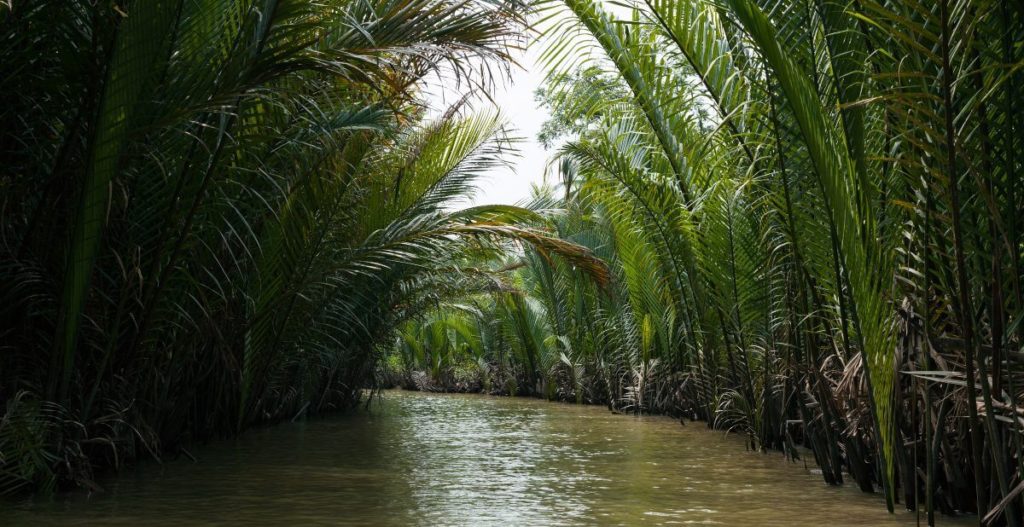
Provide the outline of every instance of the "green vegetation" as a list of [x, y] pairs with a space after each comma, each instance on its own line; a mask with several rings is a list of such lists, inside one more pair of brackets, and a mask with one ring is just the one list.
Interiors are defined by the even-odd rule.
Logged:
[[419, 91], [430, 74], [488, 83], [487, 70], [502, 71], [522, 29], [519, 8], [513, 4], [446, 1], [169, 0], [124, 2], [18, 2], [2, 9], [3, 113], [0, 140], [3, 162], [0, 245], [0, 493], [68, 484], [91, 485], [94, 468], [115, 467], [137, 457], [180, 452], [188, 443], [235, 433], [250, 426], [353, 405], [374, 368], [376, 343], [400, 321], [466, 286], [450, 279], [463, 255], [494, 251], [503, 239], [523, 239], [585, 265], [586, 254], [534, 228], [537, 214], [510, 206], [450, 209], [449, 200], [467, 194], [476, 176], [501, 163], [510, 145], [502, 120], [492, 113], [470, 114], [458, 106], [432, 118], [420, 104]]
[[[851, 479], [866, 492], [881, 488], [891, 511], [899, 503], [929, 511], [969, 511], [985, 522], [1021, 526], [1024, 465], [1023, 181], [1024, 4], [997, 0], [648, 0], [604, 5], [593, 0], [545, 0], [533, 6], [489, 0], [167, 0], [108, 2], [34, 0], [0, 7], [0, 52], [3, 56], [0, 203], [0, 492], [91, 483], [93, 471], [138, 457], [180, 452], [191, 442], [237, 433], [251, 425], [352, 407], [363, 388], [391, 382], [426, 388], [525, 394], [696, 418], [746, 435], [753, 450], [812, 451], [827, 483]], [[439, 116], [424, 109], [423, 87], [432, 78], [483, 91], [508, 68], [529, 19], [542, 34], [548, 82], [539, 95], [552, 112], [540, 140], [556, 149], [551, 167], [560, 184], [524, 206], [452, 207], [451, 201], [470, 194], [474, 178], [503, 163], [513, 145], [499, 116], [458, 104]]]
[[607, 404], [620, 410], [678, 413], [746, 434], [752, 449], [781, 449], [795, 457], [797, 444], [809, 447], [829, 484], [851, 479], [867, 492], [880, 486], [890, 505], [925, 506], [933, 523], [935, 511], [976, 511], [980, 521], [1021, 525], [1022, 466], [1022, 361], [1021, 230], [1024, 225], [1020, 159], [1022, 6], [999, 2], [831, 0], [759, 1], [651, 0], [607, 8], [590, 0], [541, 3], [547, 24], [549, 82], [540, 95], [554, 116], [541, 133], [545, 144], [560, 144], [553, 165], [561, 182], [556, 227], [559, 237], [587, 246], [610, 265], [613, 279], [604, 291], [566, 265], [530, 252], [493, 268], [525, 264], [507, 280], [511, 290], [476, 297], [412, 322], [402, 330], [397, 348], [406, 363], [430, 375], [422, 387], [445, 389], [445, 374], [477, 363], [480, 382], [491, 390]]

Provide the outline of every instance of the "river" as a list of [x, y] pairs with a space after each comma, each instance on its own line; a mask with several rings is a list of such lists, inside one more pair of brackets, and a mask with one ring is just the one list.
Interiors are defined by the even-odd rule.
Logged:
[[[778, 453], [765, 454], [745, 451], [742, 438], [664, 417], [637, 417], [611, 414], [606, 408], [546, 402], [532, 399], [387, 391], [367, 411], [247, 432], [236, 440], [219, 442], [196, 449], [198, 464], [184, 459], [162, 464], [144, 463], [102, 483], [106, 491], [90, 496], [75, 492], [53, 498], [1, 503], [0, 525], [312, 525], [649, 525], [853, 526], [916, 525], [914, 512], [887, 513], [881, 495], [866, 495], [853, 486], [829, 487], [802, 462], [791, 463]], [[955, 523], [939, 517], [940, 525]]]

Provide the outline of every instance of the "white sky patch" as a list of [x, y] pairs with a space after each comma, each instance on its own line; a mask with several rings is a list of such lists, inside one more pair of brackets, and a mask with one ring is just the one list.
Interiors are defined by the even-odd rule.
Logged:
[[528, 199], [533, 185], [541, 186], [544, 182], [544, 174], [548, 159], [553, 153], [544, 149], [537, 139], [542, 125], [549, 116], [548, 112], [535, 100], [534, 93], [542, 85], [544, 74], [540, 66], [535, 63], [538, 46], [531, 46], [523, 56], [517, 58], [522, 68], [514, 68], [509, 82], [495, 90], [494, 101], [509, 124], [511, 135], [518, 138], [517, 148], [520, 152], [519, 157], [510, 159], [512, 167], [492, 171], [480, 180], [478, 193], [473, 201], [473, 205], [496, 204], [513, 204]]
[[[518, 156], [511, 154], [506, 158], [510, 166], [490, 171], [483, 175], [477, 182], [478, 191], [470, 202], [452, 203], [455, 207], [495, 204], [515, 204], [530, 199], [533, 185], [542, 186], [548, 158], [554, 154], [554, 150], [546, 151], [537, 139], [542, 125], [550, 115], [535, 99], [535, 91], [543, 84], [544, 74], [543, 68], [538, 62], [541, 45], [535, 43], [526, 50], [513, 54], [518, 66], [512, 66], [508, 80], [497, 80], [498, 73], [495, 69], [496, 86], [491, 87], [493, 102], [478, 95], [468, 101], [469, 107], [478, 111], [489, 111], [495, 106], [508, 125], [509, 136], [516, 140], [514, 147], [518, 152]], [[450, 76], [443, 76], [445, 86], [432, 81], [424, 88], [433, 114], [440, 115], [451, 105], [457, 102], [465, 92], [467, 86], [454, 86]]]
[[[537, 138], [543, 123], [551, 116], [535, 99], [535, 92], [543, 83], [546, 73], [540, 59], [546, 44], [544, 39], [539, 40], [531, 38], [527, 50], [513, 54], [518, 66], [513, 66], [508, 80], [493, 88], [493, 100], [501, 114], [509, 125], [510, 136], [517, 138], [518, 157], [508, 156], [509, 167], [493, 170], [481, 177], [477, 184], [478, 190], [468, 205], [507, 204], [511, 205], [528, 200], [531, 196], [533, 187], [548, 184], [555, 186], [557, 182], [554, 175], [545, 182], [545, 173], [549, 160], [555, 153], [557, 146], [546, 151]], [[453, 86], [435, 86], [427, 86], [427, 97], [434, 111], [441, 113], [460, 98], [464, 90]], [[615, 18], [628, 19], [631, 12], [628, 7], [605, 0], [601, 3]], [[482, 111], [491, 106], [490, 101], [476, 96], [469, 105]], [[547, 24], [557, 24], [568, 12], [564, 12], [548, 20]]]

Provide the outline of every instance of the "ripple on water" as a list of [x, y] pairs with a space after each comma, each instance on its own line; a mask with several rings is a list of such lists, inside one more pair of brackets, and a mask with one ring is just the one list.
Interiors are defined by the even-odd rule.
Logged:
[[604, 408], [551, 403], [519, 398], [388, 392], [367, 412], [250, 432], [237, 440], [199, 448], [200, 463], [145, 464], [106, 483], [107, 492], [91, 497], [73, 493], [53, 500], [10, 503], [0, 511], [1, 525], [224, 525], [323, 524], [346, 525], [671, 525], [844, 526], [915, 525], [913, 513], [887, 514], [880, 496], [863, 494], [851, 487], [828, 487], [801, 464], [787, 463], [781, 456], [746, 452], [741, 438], [710, 431], [699, 424], [681, 425], [670, 418], [615, 416]]

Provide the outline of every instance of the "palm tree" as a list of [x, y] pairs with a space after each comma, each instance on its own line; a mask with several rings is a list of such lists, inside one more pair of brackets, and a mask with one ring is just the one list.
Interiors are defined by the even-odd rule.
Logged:
[[512, 145], [500, 116], [455, 105], [442, 115], [430, 115], [420, 94], [430, 75], [457, 76], [480, 90], [508, 67], [509, 53], [519, 45], [523, 6], [512, 3], [446, 1], [172, 0], [96, 4], [92, 2], [24, 2], [0, 7], [4, 62], [2, 136], [4, 162], [0, 295], [3, 299], [0, 397], [6, 407], [0, 430], [0, 492], [69, 483], [88, 484], [94, 471], [142, 454], [157, 457], [193, 441], [235, 433], [253, 424], [352, 406], [372, 373], [378, 347], [402, 321], [438, 299], [469, 254], [496, 250], [503, 240], [521, 240], [600, 272], [600, 265], [583, 250], [535, 228], [535, 214], [513, 207], [447, 208], [448, 200], [471, 193], [474, 177], [503, 162]]
[[840, 484], [848, 473], [866, 492], [881, 484], [891, 511], [899, 497], [915, 509], [921, 496], [932, 524], [935, 510], [974, 510], [980, 521], [1019, 525], [1022, 440], [1020, 357], [1010, 350], [1020, 347], [1020, 208], [1016, 89], [1021, 73], [1015, 45], [1023, 29], [1021, 8], [998, 2], [655, 0], [616, 5], [612, 13], [591, 0], [541, 2], [548, 44], [544, 56], [550, 79], [541, 93], [554, 115], [542, 138], [569, 137], [555, 156], [564, 193], [557, 230], [562, 237], [588, 245], [611, 266], [613, 280], [605, 293], [578, 287], [574, 271], [539, 261], [521, 270], [522, 293], [542, 302], [550, 340], [564, 343], [568, 366], [604, 372], [591, 378], [591, 389], [605, 382], [609, 406], [645, 408], [649, 387], [663, 385], [671, 400], [649, 408], [690, 414], [747, 434], [753, 449], [779, 448], [798, 456], [797, 443], [810, 447], [827, 482]]

